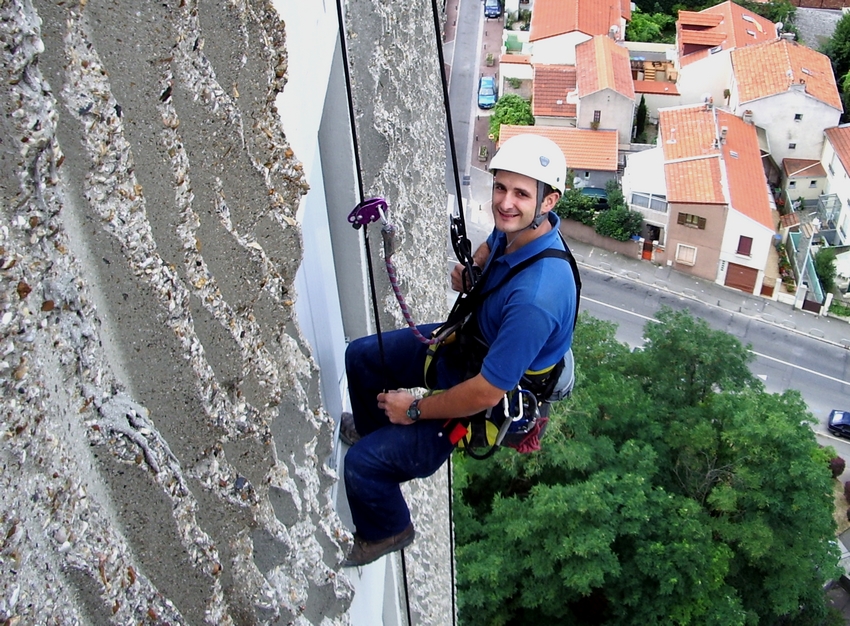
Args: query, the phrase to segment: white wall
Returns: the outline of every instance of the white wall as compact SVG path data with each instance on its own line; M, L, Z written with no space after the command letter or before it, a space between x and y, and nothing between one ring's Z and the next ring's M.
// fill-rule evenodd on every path
M784 158L820 159L824 138L823 129L837 125L840 117L839 111L805 93L801 87L793 87L787 92L748 102L738 102L733 110L736 115L742 115L744 110L751 110L753 114L752 122L766 130L772 157L776 164L781 164ZM795 114L802 115L802 121L795 121ZM793 150L788 147L792 143L797 145Z
M767 264L769 252L774 240L774 231L731 208L727 215L726 228L722 237L717 279L717 284L724 284L726 277L726 271L721 269L724 261L760 270L755 285L754 293L760 293L761 287L764 277L764 270ZM740 236L747 236L753 239L750 257L737 254L738 245ZM766 194L768 187L764 187Z
M827 186L826 193L837 195L842 205L837 221L838 233L844 244L850 243L850 179L831 143L825 139L821 158L821 162L827 173Z
M631 137L632 123L634 118L635 102L631 99L611 89L604 89L580 98L577 110L577 126L584 129L591 128L595 110L601 111L599 130L618 130L619 150L628 150Z
M683 104L702 103L704 94L710 94L714 99L715 106L726 104L723 95L724 89L730 88L732 77L731 54L729 50L723 50L690 64L680 67L677 85Z
M544 39L533 42L533 63L538 64L554 64L575 65L576 61L575 49L577 45L592 38L582 33L575 31L562 35Z

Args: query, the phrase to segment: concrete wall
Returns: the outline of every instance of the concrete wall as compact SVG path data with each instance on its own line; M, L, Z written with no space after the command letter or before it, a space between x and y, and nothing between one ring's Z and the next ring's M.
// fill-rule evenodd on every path
M3 74L0 96L6 122L0 134L0 331L2 382L0 522L2 541L0 618L25 623L346 624L354 587L338 566L351 538L334 510L333 421L322 405L323 380L296 313L296 274L305 258L301 220L309 185L274 105L289 72L285 29L271 4L258 0L165 2L11 0L0 5ZM443 128L440 114L412 115L424 93L405 93L401 85L422 84L430 96L436 74L430 14L424 8L383 3L372 26L359 25L364 48L351 57L358 86L367 189L388 196L397 207L402 241L397 259L414 307L426 320L439 317L435 301L444 306L442 163ZM446 624L447 576L425 576L429 566L446 571L447 546L419 543L411 567L416 623ZM411 491L425 537L446 536L445 505L427 505L434 491L446 496L444 475ZM385 281L379 284L384 321L397 323L398 315Z

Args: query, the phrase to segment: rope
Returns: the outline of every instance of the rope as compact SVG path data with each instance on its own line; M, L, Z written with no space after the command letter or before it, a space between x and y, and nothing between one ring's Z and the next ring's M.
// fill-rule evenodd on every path
M390 257L386 257L385 262L389 280L405 320L415 337L423 344L430 345L437 343L440 339L436 337L429 338L422 335L414 321L410 310L406 302L398 281L395 267Z
M347 46L344 31L344 18L342 6L342 0L336 0L341 53L345 79L349 119L360 203L364 198L364 186L362 174L362 167L356 128L356 119L352 95L352 83L347 52ZM377 297L372 261L371 247L369 241L368 227L364 227L364 245L367 261L371 298L382 372L384 380L384 391L387 391L387 370Z

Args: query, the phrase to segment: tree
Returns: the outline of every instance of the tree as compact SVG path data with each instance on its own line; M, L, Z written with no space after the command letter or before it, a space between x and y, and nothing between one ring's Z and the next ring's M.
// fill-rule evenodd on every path
M596 213L594 207L595 201L592 197L582 194L580 190L576 189L567 189L559 200L554 209L555 213L560 217L573 220L589 226L593 226Z
M836 252L834 248L823 248L814 256L814 266L815 272L825 292L831 292L835 289L837 269L836 268Z
M652 13L644 13L638 8L632 12L631 18L626 27L626 40L633 41L664 43L672 43L675 38L675 19L672 15L660 12Z
M501 125L505 124L512 125L534 125L534 119L531 108L531 104L520 96L515 94L506 94L497 101L490 118L489 131L495 141L498 141Z
M614 338L615 326L581 315L574 343L578 384L571 399L555 405L541 452L529 455L502 453L485 462L461 459L455 464L455 512L460 617L465 626L508 624L638 626L661 623L722 626L758 624L822 625L828 610L821 585L837 575L829 459L835 453L819 447L808 424L811 419L798 392L770 395L745 367L751 357L739 341L683 313L664 312L645 329L645 346L633 352Z
M835 77L845 77L850 69L850 14L844 14L839 20L832 35L822 47L821 52L830 58Z
M640 212L632 210L624 206L620 205L601 212L596 217L594 223L595 231L599 234L620 241L626 241L641 231L643 224L643 216Z

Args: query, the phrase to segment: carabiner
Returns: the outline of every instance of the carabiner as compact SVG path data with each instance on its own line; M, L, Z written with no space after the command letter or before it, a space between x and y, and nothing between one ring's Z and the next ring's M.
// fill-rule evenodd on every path
M380 220L385 227L388 222L386 215L388 210L388 205L385 199L378 197L374 197L362 201L352 210L348 217L348 220L356 230L362 226Z

